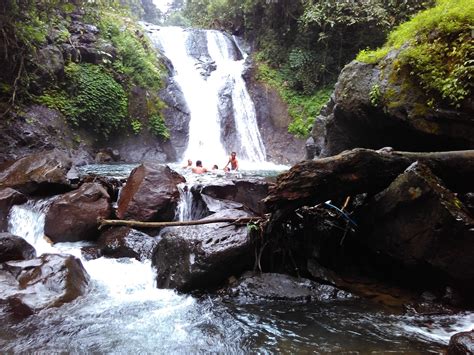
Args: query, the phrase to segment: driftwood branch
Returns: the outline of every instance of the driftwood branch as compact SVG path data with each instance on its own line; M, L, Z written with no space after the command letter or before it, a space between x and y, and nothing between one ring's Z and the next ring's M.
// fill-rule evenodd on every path
M99 225L99 230L105 226L126 226L144 228L157 228L175 226L184 226L197 225L217 223L229 223L237 225L240 224L245 224L253 222L257 222L261 220L261 217L243 217L239 218L225 218L207 219L188 221L181 221L159 222L144 222L132 220L116 220L98 219Z
M287 210L292 210L304 205L315 204L338 197L351 196L366 192L370 194L379 192L385 188L413 162L418 161L428 165L435 175L442 179L446 187L456 192L466 192L474 190L474 150L426 153L392 151L394 152L384 152L358 148L330 157L321 159L304 161L295 165L287 172L279 176L275 185L269 192L268 196L264 201L268 209L273 212L272 219L278 218L278 214L285 215Z

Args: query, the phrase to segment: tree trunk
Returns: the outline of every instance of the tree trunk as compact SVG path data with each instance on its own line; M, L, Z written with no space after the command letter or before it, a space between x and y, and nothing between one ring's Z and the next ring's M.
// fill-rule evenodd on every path
M447 187L455 192L468 192L474 190L474 150L430 153L404 152L395 151L391 152L377 151L359 148L330 157L321 159L304 161L295 165L287 172L279 176L274 187L270 189L268 197L263 200L269 210L279 215L304 205L313 205L331 199L364 193L374 194L384 189L413 162L418 161L430 167L434 174L441 178ZM280 217L274 215L272 219Z
M99 219L99 230L105 226L126 226L144 228L154 228L176 226L203 225L202 224L220 223L245 224L252 222L256 222L262 219L261 217L244 217L240 218L225 218L207 219L188 221L181 221L159 222L144 222L132 220L115 220Z

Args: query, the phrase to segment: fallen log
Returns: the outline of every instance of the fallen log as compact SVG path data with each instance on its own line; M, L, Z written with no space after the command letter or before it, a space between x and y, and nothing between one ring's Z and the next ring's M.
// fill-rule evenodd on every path
M309 160L298 163L287 172L282 174L278 177L275 185L271 188L267 197L263 200L269 211L273 212L272 220L280 218L289 211L304 205L312 205L338 197L353 196L365 192L373 194L385 189L393 180L415 161L419 161L430 167L434 174L443 180L446 186L454 192L469 192L474 190L474 150L426 153L393 151L389 152L357 148L331 157L315 160Z
M105 226L126 226L144 228L156 228L176 226L185 226L218 223L245 224L253 222L257 222L261 220L261 217L243 217L239 218L223 218L207 219L187 221L180 221L158 222L144 222L133 220L118 220L98 219L99 229L103 228Z

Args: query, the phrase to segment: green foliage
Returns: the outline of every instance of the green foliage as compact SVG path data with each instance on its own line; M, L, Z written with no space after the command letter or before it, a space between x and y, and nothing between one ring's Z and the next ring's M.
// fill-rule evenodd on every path
M124 120L127 114L127 97L122 87L114 80L112 76L99 66L95 66L90 64L77 64L71 63L66 68L66 75L69 80L70 85L67 92L59 89L47 91L37 99L38 102L47 106L61 111L73 125L79 125L91 128L96 132L107 138L113 129L117 129Z
M471 95L474 75L474 46L472 38L472 31L474 20L474 2L467 0L439 0L434 8L423 11L409 21L399 26L395 31L391 33L385 46L376 52L363 51L356 59L371 63L379 61L389 50L400 49L399 65L407 67L409 72L421 83L421 87L428 93L439 97L452 105L459 107L462 101ZM433 96L429 99L433 103Z
M377 107L380 105L382 97L382 93L381 92L380 87L378 84L374 84L376 85L373 85L369 93L369 98L372 106Z
M161 137L166 140L170 138L170 134L168 129L165 124L164 120L160 113L165 105L158 97L152 97L147 100L148 116L148 130L157 137Z
M70 91L74 109L67 114L73 122L86 125L107 138L112 130L117 129L127 115L127 97L122 87L114 80L112 76L100 67L89 64L83 64L79 65L71 63L66 68L66 75L73 85L71 92Z
M133 119L131 122L131 127L134 134L137 135L140 133L142 129L142 125L141 121L137 119Z
M152 46L141 32L141 29L135 27L132 23L128 22L120 15L108 12L104 12L98 25L103 34L106 39L111 41L118 51L119 60L113 63L114 70L129 77L132 84L138 85L150 89L159 89L162 85L162 77L164 70L162 65L158 60L156 52L152 50Z
M258 62L258 68L257 79L262 81L271 86L277 89L281 97L288 104L288 112L293 119L288 128L289 132L300 137L307 137L311 130L315 118L319 113L322 107L328 100L332 91L332 87L327 87L320 89L308 96L289 87L283 75L263 62Z
M280 72L289 87L306 95L311 95L317 90L325 87L334 82L343 66L353 59L362 48L374 48L381 45L390 29L413 14L431 4L433 0L320 0L192 0L187 0L184 13L197 26L221 29L241 34L254 43L261 59Z

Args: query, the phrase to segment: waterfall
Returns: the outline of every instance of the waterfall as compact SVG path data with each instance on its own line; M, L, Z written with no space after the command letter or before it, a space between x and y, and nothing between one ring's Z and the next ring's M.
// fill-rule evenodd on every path
M265 162L266 153L257 123L255 108L242 77L244 66L244 59L236 59L241 57L236 44L221 32L209 30L187 30L177 27L161 27L157 29L150 28L150 37L156 46L160 48L173 65L175 71L173 80L180 86L190 112L189 139L186 151L182 159L202 160L204 166L219 165L226 162L231 150L235 150L241 160L252 162ZM223 130L229 131L226 138Z
M49 199L39 200L35 201L31 200L22 205L16 205L11 208L8 221L8 231L13 234L20 236L26 240L30 244L35 247L38 256L44 253L56 252L56 249L51 246L44 237L44 231L45 213L55 198L51 198Z
M193 197L191 191L186 183L181 183L177 185L180 195L180 199L178 203L176 214L175 218L179 221L183 221L192 220L192 211Z

